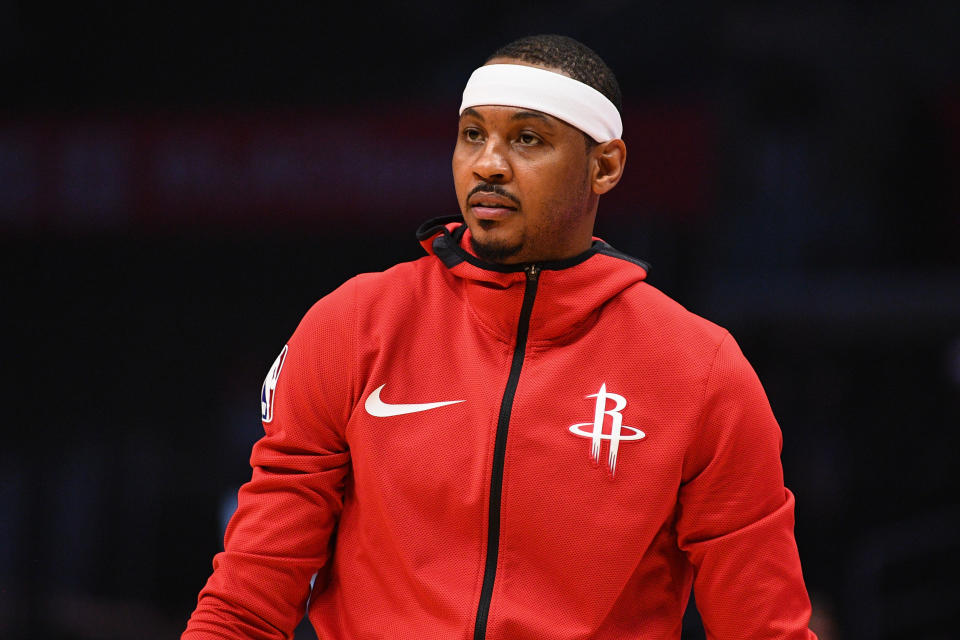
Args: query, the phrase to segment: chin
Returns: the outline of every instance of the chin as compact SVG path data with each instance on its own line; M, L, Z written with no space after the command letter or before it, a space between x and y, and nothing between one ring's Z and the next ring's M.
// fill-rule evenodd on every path
M510 242L504 239L500 239L483 237L478 238L476 234L471 234L471 246L476 255L482 259L489 262L499 263L512 262L511 258L515 258L521 251L523 247L523 242ZM485 237L488 234L480 234Z

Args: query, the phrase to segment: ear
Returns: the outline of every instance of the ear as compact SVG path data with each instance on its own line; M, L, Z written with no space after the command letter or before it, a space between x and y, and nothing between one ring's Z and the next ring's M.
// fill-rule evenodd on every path
M611 190L620 180L623 174L626 158L626 150L625 143L620 139L615 139L604 143L600 143L590 151L591 161L591 185L593 193L601 195Z

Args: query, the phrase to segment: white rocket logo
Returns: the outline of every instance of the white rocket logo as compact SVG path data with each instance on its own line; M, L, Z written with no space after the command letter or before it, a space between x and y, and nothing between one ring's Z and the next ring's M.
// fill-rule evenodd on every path
M577 436L591 439L591 456L595 464L599 464L602 440L609 440L608 465L612 477L615 473L620 441L638 440L645 437L645 433L637 428L622 424L622 411L626 406L627 402L625 398L618 394L608 392L604 382L597 393L588 395L587 398L596 398L594 422L580 423L569 426L569 431ZM603 432L604 415L609 415L613 421L609 435ZM614 400L614 408L607 409L607 399ZM584 431L583 427L593 426L591 431ZM626 429L631 433L622 433Z

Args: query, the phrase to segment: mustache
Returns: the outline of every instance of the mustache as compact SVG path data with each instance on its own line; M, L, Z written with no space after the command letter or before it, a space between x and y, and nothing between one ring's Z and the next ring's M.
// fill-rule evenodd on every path
M469 201L470 197L477 193L489 193L498 195L509 199L520 207L520 200L500 185L483 182L481 182L466 195L466 200Z

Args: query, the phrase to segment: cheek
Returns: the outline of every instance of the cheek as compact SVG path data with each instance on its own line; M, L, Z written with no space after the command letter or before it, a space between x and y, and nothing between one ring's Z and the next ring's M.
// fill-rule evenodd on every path
M545 187L549 187L549 193L544 193L548 197L558 197L567 200L573 198L579 200L587 184L587 178L584 171L579 167L569 167L564 171L553 171L551 175L555 176Z
M545 204L545 214L557 223L563 224L580 217L586 209L589 191L589 184L584 172L578 169L572 169L567 171L555 173L556 179L550 181L549 185L544 184L544 191L541 192L542 200Z
M452 173L456 192L459 198L464 196L466 191L469 187L468 183L470 176L470 172L465 169L466 164L462 155L455 152L453 156L452 165Z
M462 153L455 149L452 156L451 167L455 181L462 170L463 161L462 158Z

